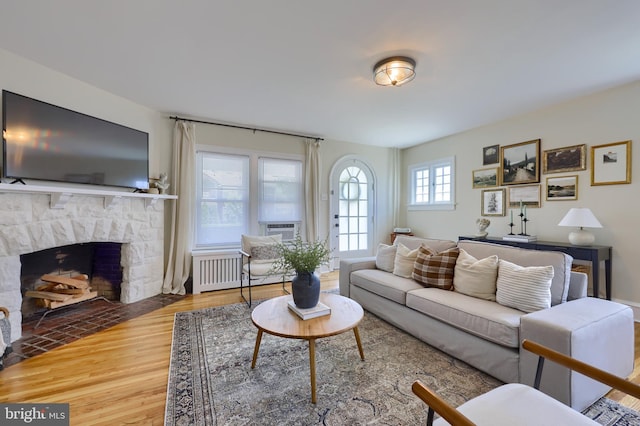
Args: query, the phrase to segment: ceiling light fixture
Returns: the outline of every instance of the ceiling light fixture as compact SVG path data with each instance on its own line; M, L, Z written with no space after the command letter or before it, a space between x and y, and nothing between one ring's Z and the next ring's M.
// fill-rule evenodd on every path
M378 62L373 68L374 80L376 84L384 86L400 86L412 80L415 76L415 70L416 62L412 58L401 56L396 56L384 59Z

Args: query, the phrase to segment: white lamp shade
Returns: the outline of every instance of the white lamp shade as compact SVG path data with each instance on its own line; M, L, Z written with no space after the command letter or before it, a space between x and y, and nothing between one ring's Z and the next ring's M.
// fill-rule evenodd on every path
M589 208L571 208L569 211L560 222L558 226L580 227L595 228L602 228L602 226L594 215Z
M602 228L601 224L593 214L589 208L571 208L558 225L561 226L578 227L579 229L570 233L569 238L569 242L574 245L579 245L581 246L593 244L595 237L590 233L584 230L583 227L592 228Z

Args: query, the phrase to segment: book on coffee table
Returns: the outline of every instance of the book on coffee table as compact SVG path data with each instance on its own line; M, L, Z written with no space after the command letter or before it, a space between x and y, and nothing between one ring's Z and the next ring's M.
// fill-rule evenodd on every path
M320 302L314 307L310 308L300 308L296 306L292 299L288 304L289 309L298 315L302 320L306 320L330 314L332 309L328 306Z

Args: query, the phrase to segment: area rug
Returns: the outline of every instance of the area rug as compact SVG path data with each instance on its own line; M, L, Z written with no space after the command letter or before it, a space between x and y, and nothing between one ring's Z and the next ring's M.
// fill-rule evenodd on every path
M311 403L308 345L306 341L281 338L264 333L255 370L250 368L257 331L250 318L251 311L244 303L175 314L165 419L166 426L209 425L366 425L370 424L393 425L426 424L426 405L411 392L411 384L418 378L452 404L456 406L501 384L499 381L431 347L367 312L359 328L365 355L364 362L360 359L353 332L316 340L317 404ZM588 415L602 424L619 426L640 425L636 413L604 398L592 407Z

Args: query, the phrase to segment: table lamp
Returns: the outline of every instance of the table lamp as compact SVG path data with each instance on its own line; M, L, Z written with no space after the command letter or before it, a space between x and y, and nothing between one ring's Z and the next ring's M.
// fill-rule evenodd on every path
M579 229L570 233L569 236L569 242L574 245L584 246L585 245L591 245L595 239L594 235L583 229L584 227L591 228L602 228L602 226L589 208L571 208L558 225L559 226L579 227Z

